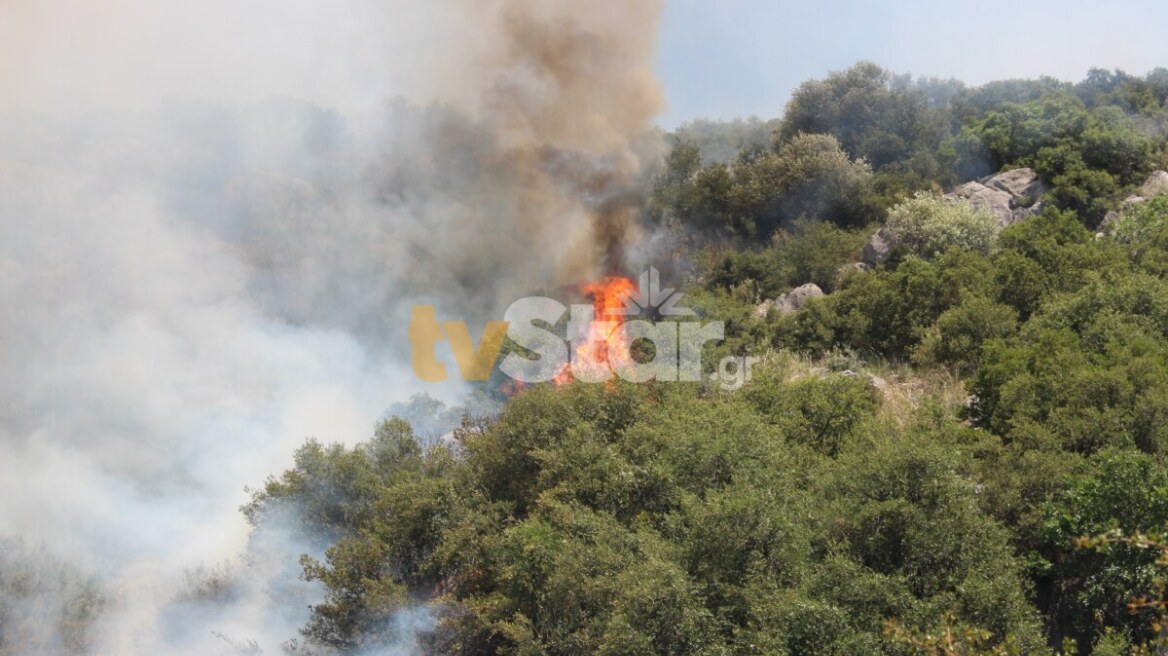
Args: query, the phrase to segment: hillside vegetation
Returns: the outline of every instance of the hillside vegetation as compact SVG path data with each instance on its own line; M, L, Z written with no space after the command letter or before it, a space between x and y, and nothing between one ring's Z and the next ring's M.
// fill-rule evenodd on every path
M269 480L244 510L257 530L287 507L301 512L304 532L328 547L323 560L304 559L304 573L328 591L303 633L311 644L346 651L379 648L400 638L399 612L424 604L436 615L430 653L586 655L1124 654L1164 638L1150 629L1155 607L1129 612L1132 598L1158 594L1158 551L1118 542L1105 549L1078 549L1075 539L1114 531L1156 531L1168 521L1168 194L1168 126L1168 69L1138 77L1095 69L1078 85L1049 79L1004 81L971 88L954 81L912 79L863 63L799 87L782 116L771 121L703 122L678 129L652 194L648 214L659 230L677 236L677 259L693 262L686 298L704 317L726 321L727 339L707 355L760 355L753 381L734 392L699 383L533 385L508 400L499 415L467 415L452 437L423 446L404 419L388 419L368 442L353 448L310 442L297 452L295 468ZM809 282L825 292L792 305L774 300ZM992 186L1022 179L1025 189Z

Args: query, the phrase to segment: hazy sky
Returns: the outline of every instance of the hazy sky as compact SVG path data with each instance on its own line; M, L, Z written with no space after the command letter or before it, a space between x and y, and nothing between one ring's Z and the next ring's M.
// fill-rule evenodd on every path
M177 99L253 102L273 94L290 95L342 110L372 109L390 95L446 98L475 60L475 27L460 0L427 3L416 0L166 0L106 0L100 6L86 0L0 0L0 108L12 105L56 113L101 108L134 108ZM1078 81L1092 65L1141 73L1168 63L1168 2L1157 0L1115 0L1107 3L1066 0L983 0L977 3L918 0L829 0L796 2L767 0L664 0L657 65L670 107L658 122L667 127L698 117L777 116L797 84L868 58L896 72L956 78L974 84L996 79L1047 75Z
M1140 74L1158 66L1168 66L1168 3L1160 1L984 0L976 3L917 0L835 0L820 2L778 2L771 0L666 0L660 43L659 67L670 108L660 121L666 128L696 117L724 118L754 114L764 117L778 116L790 93L801 83L866 58L894 71L926 76L954 77L972 84L998 79L1044 75L1079 81L1091 67L1116 68Z

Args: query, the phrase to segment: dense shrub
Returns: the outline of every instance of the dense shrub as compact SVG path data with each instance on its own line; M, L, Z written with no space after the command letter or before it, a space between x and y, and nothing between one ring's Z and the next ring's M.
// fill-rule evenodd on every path
M886 228L897 246L909 254L927 258L936 257L950 248L957 248L985 255L990 253L997 231L997 218L987 211L975 209L966 201L948 202L927 193L918 193L914 198L891 209L889 213Z

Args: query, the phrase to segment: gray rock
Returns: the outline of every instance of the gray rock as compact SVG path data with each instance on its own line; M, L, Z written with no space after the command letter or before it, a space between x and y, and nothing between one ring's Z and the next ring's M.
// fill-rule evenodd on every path
M1019 168L991 176L982 182L987 187L1008 193L1018 203L1030 204L1044 194L1045 190L1036 172L1029 168ZM1030 202L1023 202L1027 198Z
M945 197L951 200L958 199L967 199L974 208L988 211L997 216L999 227L1004 228L1041 213L1042 209L1041 196L1046 192L1036 172L1028 168L1020 168L1001 173L985 178L979 182L969 182L959 187Z
M773 300L766 300L756 306L753 315L755 318L762 319L766 317L771 308L773 308L775 304Z
M1161 170L1154 171L1146 182L1139 188L1139 195L1147 198L1163 194L1168 193L1168 172Z
M959 199L967 200L974 208L990 212L998 219L999 226L1004 228L1014 223L1014 213L1015 205L1014 198L1010 193L997 189L988 187L978 182L969 182L960 186L951 193L944 196L946 200L953 202Z
M1036 216L1042 213L1044 206L1043 202L1040 201L1029 207L1016 207L1013 211L1012 220L1010 225L1014 224L1031 217Z
M1045 191L1037 173L1028 168L1020 168L994 175L979 181L967 182L942 197L948 202L954 203L964 200L976 209L987 211L996 217L1000 229L1042 213L1043 203L1039 200ZM879 232L872 235L864 248L862 258L863 263L872 266L884 263L896 245L895 236L883 227Z
M825 294L819 286L813 283L807 283L777 298L774 302L774 306L781 314L788 314L800 311L810 299L823 297Z
M870 266L875 266L884 262L889 256L896 246L894 237L886 227L883 227L871 236L864 247L862 255L862 262Z
M1130 195L1123 200L1118 211L1113 210L1108 212L1100 225L1104 232L1113 232L1116 226L1122 219L1125 212L1132 207L1146 202L1153 197L1163 194L1168 193L1168 172L1158 170L1154 172L1138 190L1137 194Z

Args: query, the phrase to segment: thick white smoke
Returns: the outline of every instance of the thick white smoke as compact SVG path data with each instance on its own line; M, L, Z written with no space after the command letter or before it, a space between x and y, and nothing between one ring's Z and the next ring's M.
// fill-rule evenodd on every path
M237 508L247 497L242 489L289 465L291 452L307 436L350 443L367 438L386 407L421 390L404 359L410 303L435 303L449 318L494 319L518 295L593 274L617 261L635 225L635 191L655 142L647 135L660 100L651 70L658 2L498 0L436 3L310 0L111 2L5 0L0 8L0 537L38 546L106 593L89 646L100 654L244 653L253 646L271 654L302 625L316 590L296 580L296 557L307 548L276 527L251 541ZM43 621L74 602L60 585L0 603L0 615ZM30 633L16 653L59 653L70 646L44 631ZM0 562L7 569L44 566L35 555ZM183 572L199 566L213 568L192 583ZM0 626L0 639L24 634Z
M244 499L242 488L285 466L292 449L307 435L350 442L365 437L388 402L405 396L409 376L389 357L371 357L371 349L342 328L293 323L261 306L250 289L258 274L238 248L199 220L197 205L216 202L214 190L201 193L167 177L183 174L155 168L187 163L197 145L149 143L156 135L147 133L144 151L116 157L115 148L133 135L95 135L105 156L92 168L67 156L88 145L86 137L73 136L57 161L6 160L0 197L2 326L0 393L5 399L0 432L0 525L5 535L41 543L64 560L103 578L112 590L108 653L138 653L161 638L152 614L166 603L185 567L235 557L245 544L246 528L235 509ZM215 175L213 167L191 175ZM49 152L42 145L29 156Z

